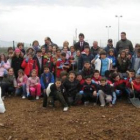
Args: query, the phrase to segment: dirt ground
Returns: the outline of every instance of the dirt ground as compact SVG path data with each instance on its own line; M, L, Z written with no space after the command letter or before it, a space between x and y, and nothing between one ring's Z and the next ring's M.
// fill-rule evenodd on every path
M68 112L63 112L61 107L57 102L57 107L54 109L50 107L46 109L42 108L42 99L35 101L23 100L18 97L13 97L5 99L6 113L4 114L0 114L0 140L140 140L140 109L137 109L130 104L129 104L124 101L118 102L117 105L111 108L107 106L103 108L99 106L94 106L91 104L87 106L81 106L71 107Z

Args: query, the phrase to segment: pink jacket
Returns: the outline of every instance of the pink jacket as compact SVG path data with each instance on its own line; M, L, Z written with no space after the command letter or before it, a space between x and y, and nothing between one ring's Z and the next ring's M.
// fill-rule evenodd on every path
M10 67L10 63L8 61L2 65L0 62L0 77L3 77L5 72L7 72L7 69L11 68Z
M26 86L28 87L26 87L27 89L27 93L29 93L29 88L35 86L36 84L40 84L40 80L39 77L36 76L35 78L31 77L28 78Z
M28 77L25 75L21 78L20 79L18 76L17 81L18 86L21 86L27 83Z

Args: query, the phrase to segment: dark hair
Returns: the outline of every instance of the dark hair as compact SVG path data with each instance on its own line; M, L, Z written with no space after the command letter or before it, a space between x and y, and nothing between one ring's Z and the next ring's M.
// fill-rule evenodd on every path
M20 47L18 46L23 46L24 48L24 43L20 42L17 44L18 49Z
M61 56L66 57L66 53L64 51L63 53L62 51Z
M52 55L52 52L51 51L47 51L47 53L51 53Z
M51 70L50 69L49 66L44 66L44 70L47 69Z
M94 73L95 75L95 73L99 73L100 74L99 70L95 70Z
M73 74L76 76L76 75L75 71L70 71L68 75Z
M107 55L106 52L107 51L102 51L101 50L100 55Z
M122 32L120 33L126 35L126 33L124 32Z
M52 44L51 38L50 37L46 37L45 40L47 40L51 42Z
M118 76L120 77L121 76L117 73L113 73L112 76L113 80L114 79Z
M8 47L7 52L10 52L8 51L13 50L14 51L12 47Z
M80 32L79 37L83 37L84 38L85 37L83 33L81 33Z
M44 44L42 47L41 45L41 49L46 47L44 46Z
M56 52L60 51L61 53L61 49L58 48L56 51Z
M61 79L60 78L56 78L55 82L60 81L61 83Z
M69 74L65 71L62 71L60 74L60 78L64 77L62 76L67 76Z
M85 45L84 48L85 49L90 49L89 45Z
M38 44L40 43L36 40L34 40L32 44L33 47L35 43L39 43Z
M24 72L21 68L20 70L19 68L18 73L22 73L23 76L24 74Z
M85 79L89 79L88 78L92 79L92 77L90 76L85 76Z
M133 73L137 72L133 69L127 70L130 72L135 72Z
M137 43L135 46L135 48L138 47L140 47L140 44Z
M2 53L1 55L0 53L0 64L1 62L1 57L3 54L4 58L4 62L6 63L7 59L6 60L6 55Z

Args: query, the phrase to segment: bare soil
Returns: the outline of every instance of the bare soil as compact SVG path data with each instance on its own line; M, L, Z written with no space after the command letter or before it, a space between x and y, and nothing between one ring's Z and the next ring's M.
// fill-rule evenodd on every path
M129 104L124 101L119 102L111 108L107 106L106 107L94 106L91 103L87 106L82 105L70 108L68 112L63 112L61 105L57 103L57 107L55 109L51 107L45 108L47 109L42 108L42 99L35 101L23 100L18 97L5 98L6 114L0 114L0 140L140 140L140 110Z

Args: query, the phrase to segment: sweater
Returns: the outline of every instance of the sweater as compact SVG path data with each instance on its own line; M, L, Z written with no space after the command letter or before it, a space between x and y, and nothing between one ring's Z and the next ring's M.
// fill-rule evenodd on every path
M21 78L19 77L17 78L17 82L18 86L21 86L27 83L28 77L25 75L24 74Z

